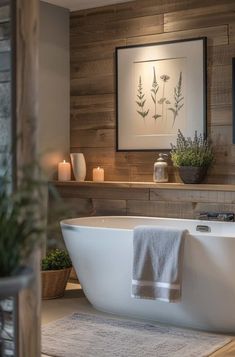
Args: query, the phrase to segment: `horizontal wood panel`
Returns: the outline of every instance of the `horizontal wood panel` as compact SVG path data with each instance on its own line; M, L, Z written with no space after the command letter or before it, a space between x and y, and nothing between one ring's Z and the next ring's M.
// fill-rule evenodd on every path
M230 126L211 126L209 129L209 131L210 137L214 146L214 150L221 146L227 146L232 144L232 127Z
M223 25L228 23L234 21L235 2L228 4L222 2L215 6L202 7L195 9L189 9L170 13L164 14L164 32L168 32L205 27Z
M218 160L217 164L213 166L210 170L210 174L216 177L216 176L223 175L225 171L226 172L226 176L228 177L232 176L234 180L235 172L235 164L230 162L226 162L226 160L225 159L220 161ZM227 183L232 183L228 181L227 181Z
M112 75L107 75L105 74L101 76L92 76L83 78L75 79L71 79L71 95L73 96L77 96L104 94L111 94L115 92L115 85L114 76Z
M72 109L76 109L79 113L101 112L112 111L114 110L115 100L114 95L110 94L100 94L102 95L98 95L76 96L71 96L71 107Z
M93 204L94 210L95 215L126 215L126 200L116 200L94 199L92 200Z
M102 75L106 72L106 75L113 75L114 73L114 67L115 67L113 58L109 59L105 59L89 61L89 59L81 62L71 63L71 79L88 77L89 78L92 76Z
M118 47L126 46L126 40L124 39L119 40L105 41L101 38L100 40L94 43L88 44L82 44L75 40L71 39L70 40L70 60L72 64L76 64L76 62L78 62L85 61L89 59L89 61L96 60L100 60L105 59L105 60L114 58L115 48Z
M48 210L49 228L52 228L51 224L53 221L56 225L59 224L60 220L65 219L84 216L88 215L89 216L94 214L94 209L93 205L92 200L91 198L84 198L78 197L74 198L72 194L68 196L63 196L63 198L58 201L57 199L52 199L54 198L50 197L50 210Z
M233 44L229 43L231 44L226 45L211 47L208 48L207 57L208 55L208 66L216 66L231 65L231 58L234 57L235 57L235 43Z
M233 21L229 26L229 37L230 43L234 44L235 42L235 21Z
M180 202L188 202L219 203L235 203L235 192L213 191L203 191L197 190L199 191L184 190L183 192L179 190L164 190L150 189L150 200L159 201Z
M89 113L82 113L78 110L75 110L71 109L70 119L71 117L70 126L70 130L72 131L78 129L114 129L115 125L115 113L114 111L98 112L94 111Z
M231 104L232 100L232 66L230 65L228 66L218 66L212 67L208 69L208 81L207 79L208 87L208 101L209 105L213 105L222 106L226 105Z
M128 158L128 154L124 152L120 152L116 153L112 148L100 148L96 147L98 148L83 148L82 151L85 157L85 159L90 165L97 166L107 165L112 166L123 167L127 167L129 162ZM81 149L76 149L78 150L73 150L73 152L81 152Z
M129 164L130 170L130 180L133 181L139 181L137 180L144 182L149 181L153 181L153 170L154 162L156 161L156 157L155 159L148 163L135 163ZM168 168L168 174L169 182L178 182L180 181L177 177L176 179L175 170L170 162Z
M81 11L71 12L71 27L81 25L88 23L90 24L95 22L99 23L106 22L111 22L119 19L123 19L136 17L145 16L156 14L161 14L169 12L178 11L188 8L194 9L199 7L212 6L217 4L221 4L221 0L202 0L166 0L168 1L160 0L139 0L135 1L129 2L123 4L119 4L111 6L106 6L101 8L89 9ZM224 4L231 4L234 0L224 0Z
M205 211L214 212L235 212L235 204L231 204L213 203L198 203L195 207L195 216L196 216L201 212L207 212Z
M209 112L208 115L208 124L215 126L216 125L232 125L232 107L229 103L228 105L221 106L211 107Z
M101 22L94 21L89 23L89 17L83 18L83 21L78 21L77 23L71 20L70 32L72 36L77 36L85 35L87 42L99 40L102 38L105 40L122 39L128 36L137 36L140 34L149 34L163 32L163 23L164 19L163 14L150 14L146 16L132 17L130 16L126 18L121 17L110 21L105 16L105 20Z
M127 39L127 45L134 45L151 43L155 43L167 41L171 41L190 38L203 37L207 37L208 42L208 46L212 46L223 45L228 44L228 35L227 26L225 25L223 26L209 27L190 30L171 32L173 33L164 33L157 35L145 36L141 36Z
M132 1L132 2L123 3L110 6L105 6L75 11L71 13L71 19L70 26L72 27L76 26L75 27L79 24L84 25L84 23L92 24L94 21L98 23L102 23L106 21L110 21L116 20L120 18L122 19L123 18L123 14L127 11L129 14L127 18L130 18L130 11L132 14L132 12L136 6L136 1Z
M145 8L151 8L152 12L154 7L158 8L160 13L166 13L175 11L179 11L190 8L190 9L194 9L201 8L209 6L221 5L221 0L212 0L214 1L208 0L170 0L164 1L166 0L161 0L156 2L156 0L144 0L144 4L142 0L137 0L136 2L141 8L143 12ZM223 0L223 4L225 5L234 4L233 0Z
M152 173L150 171L148 172L138 172L138 170L133 168L133 166L132 166L129 171L129 177L130 181L143 182L151 181L153 177Z
M115 130L113 129L97 129L93 130L91 129L89 130L73 130L71 133L70 138L70 142L71 148L76 147L76 148L99 147L114 147L115 145Z
M70 116L70 125L71 131L78 129L111 129L115 128L114 95L106 94L104 95L80 96L75 96L71 97Z
M192 218L194 215L194 205L189 202L177 202L151 201L127 200L127 215L150 216L162 217L183 218Z
M85 188L85 190L83 186L73 186L72 191L70 186L58 186L59 193L63 199L67 197L67 198L71 198L71 193L73 198L86 198L99 199L122 200L129 200L136 199L137 196L139 200L149 200L149 190L144 188L145 189L139 188L141 189L135 188L120 188L118 187L114 189L113 187L104 187L100 186L98 190L96 186L89 186Z
M205 181L208 182L210 182L212 184L234 185L235 183L235 175L230 175L229 177L226 173L225 175L223 170L222 172L221 170L220 174L211 173L213 174L208 174Z
M128 37L138 36L143 34L147 35L152 34L159 33L163 32L163 15L155 15L151 16L129 19L119 20L115 22L105 23L105 22L97 24L95 23L71 28L71 42L77 41L80 43L86 43L99 41L101 38L104 40L122 39Z

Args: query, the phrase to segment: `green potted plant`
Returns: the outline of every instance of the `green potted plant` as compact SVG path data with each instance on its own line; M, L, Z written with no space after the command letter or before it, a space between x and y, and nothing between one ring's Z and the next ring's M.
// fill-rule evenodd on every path
M179 129L178 132L176 145L171 145L171 158L174 166L178 167L179 174L183 182L189 184L201 183L205 177L209 167L212 163L214 159L213 152L208 140L204 139L202 135L198 135L196 130L193 139L189 137L185 137Z
M28 266L33 252L40 244L45 231L44 220L41 209L42 205L42 188L45 184L36 178L37 169L36 165L28 165L18 171L19 177L16 184L12 180L12 172L7 162L11 162L11 157L4 152L4 159L0 161L0 355L14 351L18 351L19 345L19 331L20 329L18 296L23 289L28 288L35 277L35 272Z
M42 235L45 231L42 214L41 216L42 197L40 193L42 185L42 183L32 178L30 168L23 170L18 185L14 189L7 169L0 177L0 293L4 293L4 281L10 278L14 278L22 273L27 271L27 260L35 248L35 246L41 242Z
M41 268L42 268L41 276L42 274L42 299L52 299L60 297L64 295L65 290L68 279L71 271L72 265L70 258L67 252L60 249L56 249L51 251L42 260Z

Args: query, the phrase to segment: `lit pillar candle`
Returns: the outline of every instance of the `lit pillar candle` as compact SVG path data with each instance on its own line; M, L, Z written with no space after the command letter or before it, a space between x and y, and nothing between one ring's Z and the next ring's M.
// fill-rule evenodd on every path
M100 167L96 167L98 168L94 168L93 171L93 181L100 182L104 181L104 169Z
M64 161L59 163L58 166L58 180L61 181L70 181L71 179L71 167L70 163L69 163L64 160Z

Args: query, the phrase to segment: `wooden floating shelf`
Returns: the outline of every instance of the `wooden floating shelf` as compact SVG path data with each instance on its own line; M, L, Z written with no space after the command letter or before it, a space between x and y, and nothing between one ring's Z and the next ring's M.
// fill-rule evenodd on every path
M134 182L112 181L97 182L91 181L85 181L81 182L73 181L52 181L51 183L56 186L78 187L95 187L93 186L108 188L108 187L113 188L137 188L158 189L177 190L181 190L204 191L228 191L230 192L235 191L235 185L231 185L203 184L195 184L173 183L165 183L143 182Z

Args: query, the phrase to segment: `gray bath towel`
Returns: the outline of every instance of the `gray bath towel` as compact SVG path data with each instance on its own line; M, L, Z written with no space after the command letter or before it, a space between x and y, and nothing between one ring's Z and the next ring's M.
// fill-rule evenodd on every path
M153 226L138 226L134 229L133 244L134 253L133 260L132 291L132 297L136 298L160 300L168 302L176 302L180 300L181 294L182 267L183 263L183 254L184 238L187 232L186 230L177 229Z

